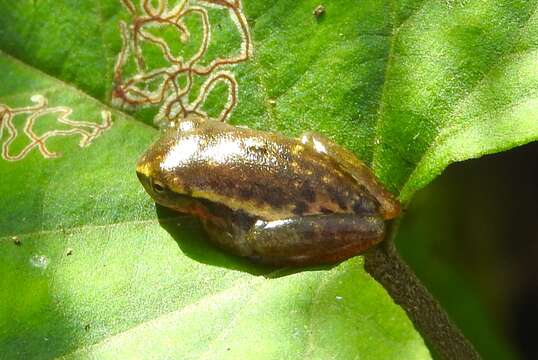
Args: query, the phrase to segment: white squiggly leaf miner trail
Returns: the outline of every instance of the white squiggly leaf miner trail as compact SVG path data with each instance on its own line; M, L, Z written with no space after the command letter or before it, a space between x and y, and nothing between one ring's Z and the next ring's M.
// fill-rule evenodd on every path
M18 161L23 159L36 147L45 159L60 157L59 153L49 150L46 144L47 140L54 137L80 135L79 147L86 147L106 130L112 126L111 115L109 111L101 111L102 120L101 124L85 121L72 120L70 117L73 111L70 107L64 106L48 107L48 101L43 95L35 94L30 98L34 105L17 108L12 108L5 104L0 104L0 139L2 149L1 154L3 159L9 161ZM57 122L68 126L71 128L60 130L61 129L49 130L42 134L36 134L34 127L40 118L50 114L56 115ZM23 132L30 141L24 148L14 155L10 150L10 147L17 137L23 136ZM15 125L15 119L20 115L26 115L22 134ZM4 129L7 134L7 138L3 140Z
M123 43L114 68L114 79L113 104L134 108L139 107L158 106L159 109L154 123L163 126L192 113L207 117L209 116L202 108L208 97L219 82L228 87L228 97L223 109L216 119L220 121L227 121L238 100L238 84L230 68L252 57L252 41L249 27L240 1L216 0L180 0L171 8L166 0L160 0L155 7L149 0L141 0L139 8L130 0L119 0L132 17L132 23L119 22ZM208 64L202 64L212 39L212 31L208 8L214 8L227 11L240 36L241 41L239 51L233 56L212 59ZM189 59L185 59L181 54L174 55L169 44L162 38L145 30L150 28L170 26L179 33L177 43L186 43L191 37L191 32L185 22L188 16L199 16L201 24L201 39L199 47ZM166 65L159 68L148 68L143 55L142 47L145 43L157 46L160 50ZM196 77L203 80L195 100L190 101L189 96L193 91L193 84ZM124 70L131 56L136 69L134 74L124 75ZM184 80L185 84L180 84L180 79Z

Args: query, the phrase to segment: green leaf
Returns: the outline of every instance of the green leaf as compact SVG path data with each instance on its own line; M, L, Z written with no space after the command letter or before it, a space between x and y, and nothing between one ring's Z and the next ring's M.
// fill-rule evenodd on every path
M145 66L137 64L129 36L134 17L148 12L137 3L104 0L98 1L0 1L0 110L3 114L1 140L4 156L0 160L0 274L0 350L9 357L116 357L249 358L337 358L429 358L429 353L401 309L393 303L383 289L363 271L361 257L329 269L319 268L297 273L261 268L218 251L206 243L203 231L191 218L178 218L164 211L159 225L155 209L134 176L135 159L159 132L150 126L156 115L166 113L163 101L119 110L113 108L136 96L120 92L137 73L170 66L161 46L142 40L139 50ZM233 77L239 89L230 122L295 135L305 130L321 132L354 151L372 167L383 183L406 203L450 163L509 148L538 139L538 122L534 115L538 85L537 56L538 24L535 1L391 1L331 2L320 17L313 16L317 1L267 1L244 0L242 10L200 1L190 4L206 10L211 28L211 42L197 66L207 66L212 60L247 54L249 59L215 69ZM168 26L143 28L146 33L165 42L173 54L192 59L204 38L203 18L195 14L182 17L191 37L182 39L180 30ZM227 105L231 85L223 81L208 89L209 75L195 76L190 93L182 101L192 107L203 88L209 92L199 108L216 118ZM254 53L245 52L241 22L248 23ZM145 93L158 89L164 78L138 83ZM70 110L69 120L94 124L58 122ZM106 127L106 111L111 113L112 125ZM40 136L52 131L49 138L40 142ZM4 160L22 153L21 159ZM60 156L46 159L54 151ZM123 51L125 62L117 61ZM178 77L180 88L186 79ZM34 129L35 137L24 131Z

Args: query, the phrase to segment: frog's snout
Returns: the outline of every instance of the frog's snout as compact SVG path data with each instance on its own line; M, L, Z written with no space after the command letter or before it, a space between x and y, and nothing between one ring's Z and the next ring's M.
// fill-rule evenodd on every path
M148 176L147 176L137 168L136 170L136 174L140 182L148 193L149 193L149 180Z
M138 168L136 171L136 174L140 182L143 183L146 177L145 175L138 171Z
M150 190L151 188L151 179L153 174L152 163L149 159L147 153L144 153L138 160L136 166L136 173L139 180L146 190L147 192L151 194Z

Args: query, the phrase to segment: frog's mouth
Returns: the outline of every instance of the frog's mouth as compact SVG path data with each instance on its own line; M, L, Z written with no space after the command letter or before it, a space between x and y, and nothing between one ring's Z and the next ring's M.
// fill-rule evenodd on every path
M195 198L188 196L176 193L168 188L166 185L153 181L152 178L137 169L137 176L146 191L156 203L176 211L183 213L197 213L201 211Z

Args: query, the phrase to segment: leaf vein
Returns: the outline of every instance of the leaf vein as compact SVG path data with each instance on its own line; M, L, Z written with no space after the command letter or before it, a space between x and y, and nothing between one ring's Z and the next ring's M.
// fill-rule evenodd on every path
M390 2L391 31L391 35L385 68L383 72L382 82L383 82L379 103L372 147L372 156L371 165L374 171L375 171L378 165L379 150L381 146L381 132L385 111L385 107L387 87L387 76L394 61L394 50L397 38L401 30L410 20L424 9L425 5L429 1L424 1L421 6L416 8L413 12L398 25L396 27L396 5L394 0Z

